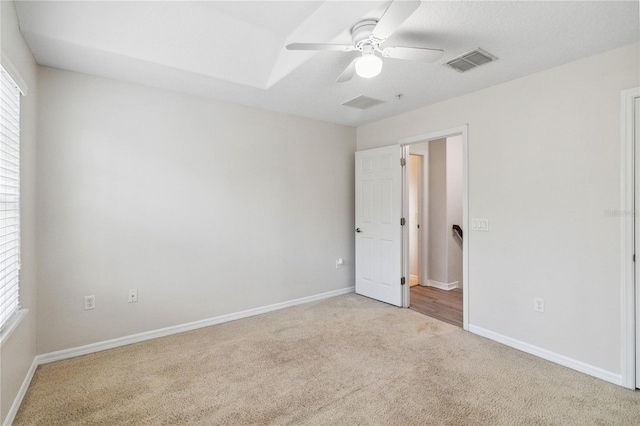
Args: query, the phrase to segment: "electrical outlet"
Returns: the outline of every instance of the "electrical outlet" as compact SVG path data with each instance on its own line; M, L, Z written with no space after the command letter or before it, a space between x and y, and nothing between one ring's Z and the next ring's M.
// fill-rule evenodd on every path
M85 296L84 299L84 309L87 310L95 309L95 295L91 295L89 296Z
M344 264L344 262L342 258L340 258L336 260L336 269L338 269L342 268L343 264Z
M534 298L534 309L536 312L540 312L543 313L544 311L544 299L535 297L537 298Z
M138 301L138 294L137 289L130 289L129 292L128 301L129 303L133 303Z

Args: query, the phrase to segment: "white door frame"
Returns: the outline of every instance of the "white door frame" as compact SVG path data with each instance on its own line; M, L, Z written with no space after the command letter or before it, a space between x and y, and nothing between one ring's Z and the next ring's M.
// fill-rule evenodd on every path
M424 142L460 135L462 138L463 162L463 195L462 199L464 240L463 241L463 329L468 331L469 325L469 267L469 242L468 197L468 142L467 138L468 128L467 124L456 127L447 129L440 131L423 134L401 139L398 142L402 149L402 156L406 159L409 145ZM403 233L403 268L404 276L408 276L409 270L408 254L409 252L408 229L404 226ZM403 216L408 215L408 179L407 168L403 167ZM403 307L408 307L410 294L410 285L405 285L403 289Z
M640 97L640 87L621 92L621 208L620 212L622 253L621 260L622 275L620 291L621 301L621 385L630 389L634 389L640 385L636 379L637 355L636 345L640 342L636 334L636 329L640 327L640 318L636 319L636 306L640 307L640 289L636 282L636 262L633 262L633 257L636 252L636 240L640 244L636 237L636 223L637 208L634 203L637 198L640 206L640 184L635 183L640 181L640 141L634 139L634 103L636 98ZM635 176L634 169L639 176Z

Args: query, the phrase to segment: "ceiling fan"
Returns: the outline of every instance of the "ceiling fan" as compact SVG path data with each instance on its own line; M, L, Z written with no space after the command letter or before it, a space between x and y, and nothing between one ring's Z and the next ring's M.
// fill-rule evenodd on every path
M368 78L375 77L382 71L382 60L375 52L386 58L414 61L434 62L443 56L444 50L418 47L382 46L386 41L415 11L420 5L420 0L397 0L391 2L379 20L365 20L358 23L351 30L353 44L292 43L285 47L289 50L322 50L348 52L359 51L363 55L354 59L338 78L336 82L343 82L351 80L355 74L361 77Z

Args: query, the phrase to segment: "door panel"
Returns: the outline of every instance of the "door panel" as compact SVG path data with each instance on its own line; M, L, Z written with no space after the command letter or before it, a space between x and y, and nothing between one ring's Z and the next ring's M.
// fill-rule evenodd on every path
M399 145L356 152L356 293L398 306L402 305L401 267L402 243L402 228L400 224L402 209L402 181L400 160L402 151Z

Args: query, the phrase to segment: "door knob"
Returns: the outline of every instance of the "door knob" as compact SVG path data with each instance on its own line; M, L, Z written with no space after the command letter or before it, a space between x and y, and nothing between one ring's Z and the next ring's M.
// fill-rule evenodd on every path
M360 233L362 232L360 228L356 228L355 232Z

